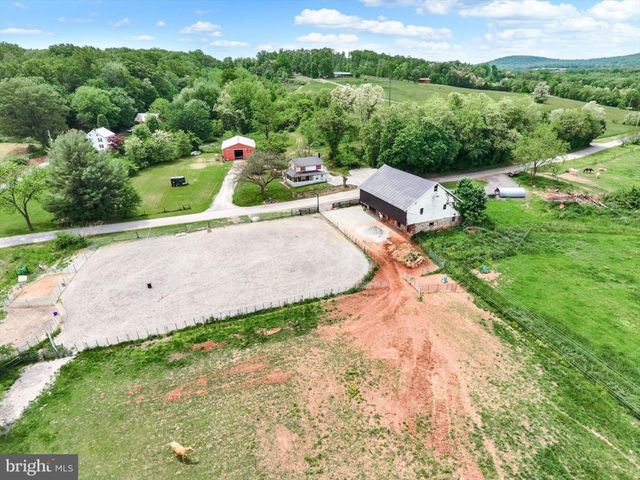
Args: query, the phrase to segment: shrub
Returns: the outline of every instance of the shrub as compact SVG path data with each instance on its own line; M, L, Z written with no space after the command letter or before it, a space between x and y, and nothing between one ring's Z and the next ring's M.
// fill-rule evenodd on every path
M54 249L59 251L66 250L73 250L82 248L88 246L88 241L83 237L79 235L75 234L66 233L62 232L63 233L58 233L54 242Z

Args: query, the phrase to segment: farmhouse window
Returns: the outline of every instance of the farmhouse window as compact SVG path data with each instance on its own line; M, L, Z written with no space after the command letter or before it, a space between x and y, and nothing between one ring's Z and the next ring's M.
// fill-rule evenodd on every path
M444 204L443 206L443 210L446 210L447 206L447 204Z
M438 185L435 185L434 188L434 192L437 192L438 190Z
M420 213L422 216L424 209L424 208L420 208Z

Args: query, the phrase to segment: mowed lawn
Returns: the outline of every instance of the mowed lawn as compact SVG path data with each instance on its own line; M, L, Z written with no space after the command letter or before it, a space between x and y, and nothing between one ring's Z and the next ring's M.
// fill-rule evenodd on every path
M330 90L336 87L336 84L358 85L368 83L381 86L384 90L385 100L389 99L389 88L391 92L391 102L413 102L422 103L434 96L443 98L454 92L465 94L483 93L498 102L502 97L517 96L523 96L524 94L510 92L487 90L481 90L433 84L421 84L413 82L400 80L391 80L368 76L360 78L346 78L330 79L325 82L308 79L309 83L300 87L300 91L311 91ZM599 139L623 134L637 130L633 126L621 124L628 111L619 108L604 106L606 114L607 129ZM583 102L551 96L543 106L547 110L562 108L581 108L586 104Z
M239 183L234 190L233 199L234 204L240 206L252 206L267 203L284 202L294 200L301 197L297 197L296 194L302 194L306 192L312 192L311 197L317 193L321 194L343 191L343 187L337 187L324 183L294 188L287 187L281 180L277 180L269 184L264 194L261 194L259 186L248 182Z
M209 206L220 189L223 179L232 165L213 161L211 153L196 157L186 157L172 162L160 164L143 170L130 180L142 199L135 217L122 221L144 218L146 219L195 213L205 210ZM0 212L0 236L4 237L29 233L23 217L16 213ZM45 231L59 228L51 214L43 209L38 201L30 202L29 209L34 231ZM190 185L182 187L170 187L170 176L185 176Z
M132 178L132 182L142 201L138 209L138 213L146 218L154 218L200 212L209 207L220 188L225 175L231 167L231 162L224 163L213 161L213 154L204 154L197 157L187 157L171 162L163 163L147 168ZM171 187L170 180L171 176L184 176L189 184L182 187Z
M640 186L640 145L633 145L629 144L575 160L567 162L562 166L562 170L573 168L579 170L573 183L582 188L588 188L595 191L613 191L630 187L635 185ZM602 168L607 170L600 172L600 178L596 178L596 174L587 174L582 171L587 167L595 169ZM564 175L561 181L572 181L573 175ZM542 170L549 173L552 167L548 166Z

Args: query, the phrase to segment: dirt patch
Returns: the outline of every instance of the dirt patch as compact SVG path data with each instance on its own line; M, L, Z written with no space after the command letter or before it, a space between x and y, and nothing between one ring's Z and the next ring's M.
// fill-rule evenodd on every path
M287 382L291 377L291 373L281 372L274 372L264 376L259 379L257 383L265 385L274 384L279 384Z
M128 395L134 395L138 393L142 388L142 386L134 386L128 391L127 392Z
M21 289L19 293L13 301L11 306L32 305L50 305L55 304L56 300L54 296L57 286L64 284L65 277L69 277L69 274L60 273L56 274L44 275Z
M282 327L273 327L275 328L267 329L263 329L257 330L257 334L258 333L262 335L269 336L274 335L282 331Z
M179 387L175 388L165 395L164 399L164 403L169 403L174 402L180 400L185 389L184 385Z
M396 261L410 268L415 268L425 263L425 256L409 243L391 243L388 247L389 255Z
M182 352L176 352L167 356L167 360L170 362L174 362L182 360L189 357L189 354Z
M206 342L199 343L192 345L191 350L194 351L199 351L207 353L212 351L215 348L219 348L227 345L223 342L205 341Z
M40 307L26 307L15 308L9 307L5 309L6 313L6 317L0 321L0 344L10 344L16 347L20 346L27 342L33 340L44 332L46 325L54 318L53 313L59 309L55 306L44 306Z
M23 155L27 155L27 150L28 144L18 143L0 143L0 160L6 156L10 154Z
M244 362L240 364L231 368L225 372L225 375L235 375L240 374L251 373L256 372L262 370L267 367L267 363L248 363Z
M197 162L190 164L189 168L197 170L206 168L214 165L216 163L212 162L210 163L208 162Z
M203 375L196 380L195 385L200 387L204 387L207 386L208 382L207 378Z
M503 351L499 340L484 329L478 320L490 318L489 314L477 308L470 297L460 288L457 293L427 294L422 301L418 301L414 290L402 277L407 268L393 258L393 251L409 252L406 240L398 235L391 238L394 249L368 242L367 246L380 267L373 281L387 282L389 289L362 292L339 299L336 306L336 316L343 318L342 322L320 328L321 335L328 339L343 337L354 343L370 358L388 362L400 376L397 382L379 382L382 386L363 389L362 394L366 401L374 406L384 425L399 430L407 426L410 432L423 437L425 446L432 448L441 459L453 459L458 477L472 480L484 477L475 459L476 446L469 437L469 423L481 428L482 422L472 400L470 391L501 375ZM483 438L487 451L492 457L495 449L488 438ZM420 418L427 418L430 426L426 433L420 426ZM434 275L420 280L439 282L439 275ZM493 458L496 468L500 470L500 459Z
M587 178L579 176L579 175L567 173L562 173L564 174L559 175L559 177L570 182L575 182L585 184L592 184L591 180ZM552 176L548 176L548 177L553 178Z
M171 340L171 336L167 336L159 338L144 341L140 344L140 348L144 349L157 344L165 343Z
M480 271L474 268L473 272L477 278L484 280L488 282L493 285L497 285L499 277L501 276L500 272L494 271L489 272L487 273L483 273Z

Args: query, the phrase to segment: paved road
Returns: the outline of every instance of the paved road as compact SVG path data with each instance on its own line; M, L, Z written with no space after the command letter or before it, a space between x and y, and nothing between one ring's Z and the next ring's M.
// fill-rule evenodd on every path
M266 213L283 212L294 209L316 207L316 198L308 198L293 201L248 207L239 207L235 206L218 210L209 210L199 213L187 215L118 223L95 226L67 229L63 231L79 234L85 236L99 235L127 231L147 229L157 227L174 225L247 215L257 215ZM0 238L0 248L4 248L21 245L44 242L53 240L59 231L50 231ZM475 178L482 178L498 174L525 169L524 167L510 166L431 178L436 181L443 182L456 181L464 177ZM580 158L611 148L622 145L622 141L618 139L606 143L594 144L584 149L553 160L554 163ZM358 189L347 191L320 197L320 206L326 206L332 203L346 201L359 198ZM216 204L215 200L212 207Z

